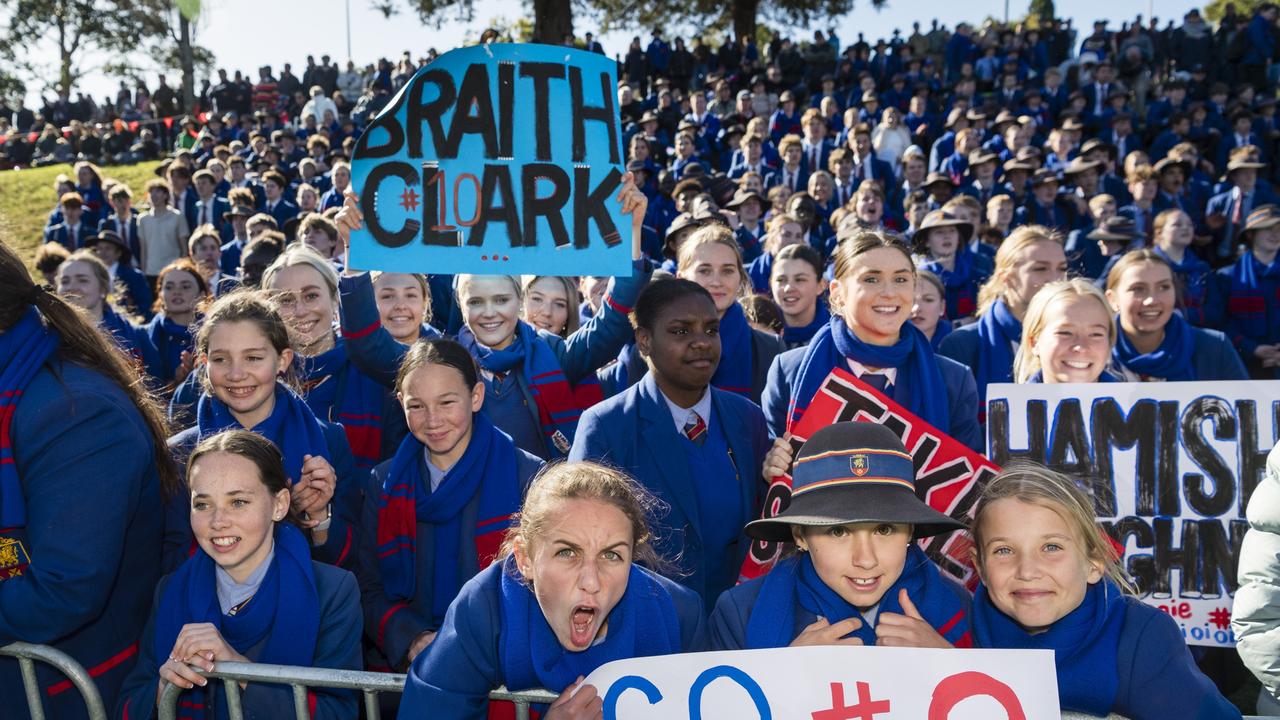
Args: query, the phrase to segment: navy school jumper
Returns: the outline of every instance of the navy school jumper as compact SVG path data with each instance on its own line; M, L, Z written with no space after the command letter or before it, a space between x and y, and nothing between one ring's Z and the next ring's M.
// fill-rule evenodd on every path
M365 480L358 472L344 430L340 425L321 420L331 460L337 479L333 497L331 522L326 543L312 547L312 559L350 569L354 562L360 506ZM194 541L190 520L190 500L189 491L184 480L178 494L165 503L164 516L163 569L165 573L172 572L190 556ZM169 438L169 445L179 466L181 475L185 478L187 460L199 441L199 426L194 426Z
M313 567L320 606L320 623L312 667L361 671L359 594L355 578L347 571L313 560ZM155 617L153 612L140 637L138 662L126 680L115 713L117 720L150 720L157 717L156 696L160 678L158 670L162 660L155 655ZM289 718L294 716L292 690L288 685L249 683L240 695L246 718ZM354 720L359 714L357 696L354 691L320 689L308 692L308 698L313 708L310 715L313 720ZM228 718L223 682L211 680L207 687L216 691L206 694L206 719ZM256 662L270 639L265 638L243 655ZM167 575L155 590L155 607L159 607L159 601L170 579ZM179 710L185 695L179 697Z
M504 627L501 586L502 563L495 562L465 584L449 610L435 640L415 661L408 676L400 718L419 718L427 716L414 712L414 708L431 708L430 717L454 720L483 720L487 717L488 693L506 684L501 665L502 632ZM697 594L664 577L651 573L654 580L664 586L672 597L681 629L681 644L683 652L697 652L705 649L705 623L702 604Z
M679 431L651 373L637 384L583 413L569 461L592 460L623 469L670 507L666 514L654 520L655 547L662 556L675 562L683 575L676 580L699 594L708 608L720 593L735 583L751 542L739 529L758 516L765 483L760 473L770 443L760 407L734 393L711 388L712 410L708 433L718 433L727 443L729 464L719 481L732 480L737 486L738 498L724 506L736 510L736 517L730 518L738 530L736 539L727 548L709 549L699 489L708 487L708 478L700 477L683 444L689 442Z
M107 708L113 707L122 682L137 660L138 638L150 610L153 590L159 577L162 503L151 435L139 411L121 389L97 371L57 359L56 353L31 380L14 412L12 424L13 454L26 503L27 527L0 531L0 555L17 540L31 561L22 574L0 580L0 646L17 641L48 645L67 653L91 674ZM87 717L87 709L65 676L43 663L36 663L36 672L47 717L72 720ZM16 659L0 656L0 719L29 717Z

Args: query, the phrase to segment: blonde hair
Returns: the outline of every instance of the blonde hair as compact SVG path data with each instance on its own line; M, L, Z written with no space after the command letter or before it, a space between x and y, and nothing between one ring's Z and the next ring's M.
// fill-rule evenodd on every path
M518 543L527 551L545 535L553 514L566 502L574 500L593 500L615 507L628 519L632 532L632 560L654 569L663 569L664 562L653 548L653 537L647 522L662 509L660 501L632 478L619 470L589 461L550 463L540 471L531 483L523 503L506 534L497 558L501 560L512 554Z
M996 252L993 272L989 279L983 284L978 293L976 316L980 317L990 310L996 301L1004 298L1008 288L1006 277L1012 271L1020 259L1024 250L1039 242L1056 242L1060 247L1064 245L1063 235L1043 225L1024 225L1012 231L1006 239L1001 243Z
M339 278L336 270L332 264L315 250L309 246L301 243L295 243L288 248L264 271L261 283L263 288L268 288L273 285L275 276L284 269L297 266L308 266L315 270L323 279L332 299L336 300L338 296L338 286Z
M1113 349L1117 338L1117 329L1113 309L1101 290L1091 282L1082 278L1049 282L1041 288L1030 302L1023 321L1023 333L1013 367L1015 382L1024 383L1041 369L1040 362L1034 351L1032 339L1037 337L1044 329L1048 309L1059 300L1073 300L1079 298L1092 298L1100 304L1107 319L1109 343Z
M723 225L713 224L697 229L681 244L677 254L677 276L683 277L682 273L690 269L694 262L694 254L697 248L705 245L716 244L723 246L732 251L739 276L739 286L736 294L740 297L744 295L749 283L738 242L732 231Z
M1117 585L1125 594L1137 596L1137 588L1120 563L1115 550L1105 538L1105 532L1097 520L1092 499L1079 485L1068 476L1032 462L1020 460L1012 462L987 483L977 503L971 530L975 541L978 568L982 569L984 561L983 542L983 521L987 510L994 502L1005 499L1014 499L1024 503L1037 505L1056 512L1066 523L1082 547L1087 560L1101 564L1103 575Z

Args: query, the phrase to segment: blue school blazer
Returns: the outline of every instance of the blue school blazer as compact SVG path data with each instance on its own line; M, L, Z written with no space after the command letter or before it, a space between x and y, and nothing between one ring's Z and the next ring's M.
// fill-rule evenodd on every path
M947 357L935 355L947 391L950 411L950 436L978 453L985 452L985 436L978 422L978 401L975 381L968 367ZM802 347L787 351L778 356L769 371L769 379L763 397L763 408L768 422L770 437L781 437L786 433L789 405L807 347ZM948 339L958 334L958 329Z
M332 464L337 478L334 494L331 500L332 514L326 543L312 547L312 559L346 568L353 566L358 535L357 531L361 500L366 480L358 471L342 425L321 420ZM190 500L189 491L184 480L177 494L165 502L162 570L167 574L177 569L191 554L193 539L190 521ZM170 437L168 443L179 466L180 476L185 478L187 460L199 441L199 427L193 426Z
M1194 345L1192 357L1192 364L1198 381L1249 380L1249 375L1235 347L1222 331L1196 327L1191 327ZM1128 368L1121 365L1121 369L1131 372Z
M363 670L360 651L361 633L358 586L351 573L324 563L312 561L320 607L320 624L312 667L346 670ZM155 616L153 611L140 637L138 662L126 680L114 715L121 720L148 719L156 716L156 693L159 682L159 659L155 654ZM292 691L288 686L251 682L240 694L246 717L271 718L294 717ZM314 701L313 720L345 720L358 716L357 695L351 690L320 690L308 694ZM208 720L228 718L223 683L212 680L207 687L214 692L206 695L206 712L213 704L213 711L206 714ZM243 654L252 661L259 660L267 642L265 639ZM158 607L160 599L170 579L167 575L155 590L154 607Z
M393 600L385 594L377 552L378 500L391 462L386 460L372 471L364 496L359 546L355 571L360 584L366 633L392 667L398 667L405 658L414 639L422 632L439 629L433 619L432 598L421 592L422 586L431 582L434 547L432 533L418 531L414 558L418 592L407 602ZM543 464L540 459L525 451L515 448L517 478L523 494ZM459 579L472 577L480 571L475 552L469 547L462 547L459 556ZM460 522L465 529L477 527L480 496L478 492L463 508L460 514Z
M501 587L502 564L497 561L465 584L446 615L444 623L434 641L414 662L409 673L401 706L400 717L447 718L451 720L483 720L487 717L488 693L505 684L501 662L503 619ZM705 624L702 604L697 594L667 578L642 569L664 586L671 595L681 627L682 652L697 652L705 649Z
M1116 671L1119 682L1112 711L1132 720L1228 720L1241 718L1241 714L1198 668L1175 621L1162 611L1129 597L1118 642Z
M750 617L764 585L765 577L761 576L731 588L720 595L710 616L708 624L708 649L714 651L748 649L746 637ZM799 636L803 629L817 620L817 616L796 603L792 638ZM967 616L972 603L972 597L963 587L943 574L942 579L961 601Z
M702 552L694 478L690 474L669 409L651 373L625 392L604 401L583 413L578 425L577 436L568 457L569 461L592 460L623 469L671 507L667 514L655 522L656 548L667 559L679 558L679 568L688 574L678 581L699 593L709 604L725 587L709 587L712 575L735 575L744 560L751 541L741 534L737 551L732 557L705 557ZM731 450L731 458L738 470L742 511L741 526L758 517L765 482L759 474L770 443L760 407L742 397L713 387L711 393L714 415Z
M17 641L49 645L68 654L91 673L107 708L114 706L121 684L137 660L137 640L149 614L154 587L160 576L162 502L151 434L137 408L119 387L95 370L58 360L56 354L33 378L17 404L12 421L13 456L27 510L27 527L0 531L0 549L21 546L22 557L31 559L23 574L0 580L0 646ZM87 708L62 674L46 664L36 663L36 676L48 718L87 718ZM27 718L28 711L16 659L0 656L0 716Z

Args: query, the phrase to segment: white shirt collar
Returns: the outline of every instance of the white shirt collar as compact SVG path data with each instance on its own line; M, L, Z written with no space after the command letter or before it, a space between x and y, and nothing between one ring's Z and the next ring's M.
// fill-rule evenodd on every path
M674 402L659 390L671 414L677 432L683 434L685 425L691 417L690 413L696 413L710 429L711 399L710 385L699 400L690 408L682 408Z
M896 380L897 368L882 368L873 372L866 366L851 358L845 357L846 361L850 369L856 377L860 379L865 374L870 373L884 375L887 379L886 386L895 384Z

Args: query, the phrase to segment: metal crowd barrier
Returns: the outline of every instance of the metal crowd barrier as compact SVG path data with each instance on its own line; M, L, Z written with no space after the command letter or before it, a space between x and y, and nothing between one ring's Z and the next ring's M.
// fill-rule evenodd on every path
M84 700L90 720L106 720L107 716L103 703L93 680L80 664L64 652L48 646L16 642L0 648L0 655L14 657L18 661L31 720L46 720L34 663L38 661L52 666L68 678Z
M358 690L362 692L365 714L368 720L381 720L378 694L403 692L406 676L400 674L249 663L222 662L216 664L213 671L200 673L206 677L223 681L228 705L227 709L230 720L243 720L243 712L239 682L258 682L289 685L293 693L295 719L309 720L307 688L317 687ZM490 699L511 701L515 704L517 720L529 720L531 704L551 703L556 698L555 694L540 690L513 692L500 688L490 694ZM158 720L175 720L177 712L177 701L183 689L167 683L158 702Z

